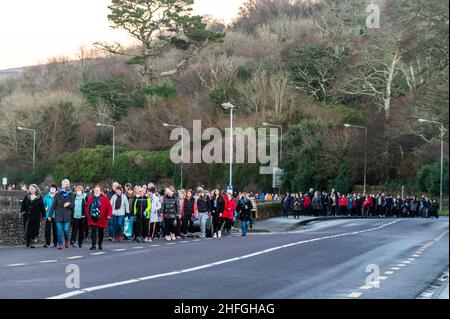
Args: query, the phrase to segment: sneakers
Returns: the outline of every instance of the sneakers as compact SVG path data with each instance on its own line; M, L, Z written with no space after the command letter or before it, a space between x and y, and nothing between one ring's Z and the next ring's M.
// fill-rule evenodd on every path
M65 241L65 247L66 249L70 247L70 242L69 241Z
M168 241L169 241L171 240L171 236L167 235L166 237L165 235L165 239Z
M176 240L176 236L174 234L170 234L172 235L170 236L172 241L175 241Z
M220 231L218 231L217 237L220 238L222 237L222 232Z
M45 244L43 247L44 248L50 248L50 245Z
M148 243L150 241L149 237L145 237L144 242Z
M62 250L63 248L63 246L62 245L58 245L57 248L58 250Z
M78 247L77 244L74 243L70 246L73 248L77 248Z
M92 251L94 251L98 249L94 246L93 246L89 249Z
M218 237L217 233L214 233L213 238L218 238Z

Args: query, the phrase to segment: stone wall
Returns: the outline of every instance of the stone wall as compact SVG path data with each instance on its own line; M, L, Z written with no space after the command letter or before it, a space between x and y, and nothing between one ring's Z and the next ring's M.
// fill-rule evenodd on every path
M16 245L23 244L23 224L20 209L21 203L27 192L17 191L0 191L0 245ZM44 225L41 225L40 237L43 237Z

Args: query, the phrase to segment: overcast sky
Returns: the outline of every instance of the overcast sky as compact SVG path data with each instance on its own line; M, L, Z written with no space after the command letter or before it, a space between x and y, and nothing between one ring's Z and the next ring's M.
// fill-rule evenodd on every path
M131 40L124 31L110 29L110 24L107 19L108 11L107 7L111 0L0 0L0 70L4 69L38 64L47 62L48 58L62 55L73 57L81 45L89 47L96 41L118 41L124 44L130 44ZM245 0L195 0L194 10L196 14L209 14L217 18L229 21L236 16L239 8Z

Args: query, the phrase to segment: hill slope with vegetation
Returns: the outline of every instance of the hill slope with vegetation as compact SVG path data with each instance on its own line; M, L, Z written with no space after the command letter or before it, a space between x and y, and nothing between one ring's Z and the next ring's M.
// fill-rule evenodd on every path
M137 3L157 4L165 1L113 0L109 19L115 27L126 28L138 40L135 48L124 48L99 42L94 50L80 49L78 62L56 57L43 67L31 69L19 77L0 81L0 173L17 182L41 182L49 176L60 180L64 175L77 181L95 183L113 177L121 181L139 182L162 179L178 183L178 168L169 161L168 150L174 143L161 124L165 122L180 124L191 130L193 119L201 119L204 127L228 128L229 118L219 105L228 100L237 105L235 124L240 127L258 127L264 121L284 124L284 188L303 190L310 187L328 189L335 187L344 193L362 182L364 163L364 135L362 131L344 128L345 123L368 126L368 183L372 185L407 185L409 190L419 190L436 194L439 177L439 127L417 123L420 117L448 124L448 0L398 0L382 1L380 29L367 29L365 25L367 1L355 0L290 1L286 0L249 0L242 8L238 18L232 25L226 26L212 19L193 16L189 10L191 1L176 0L180 5L169 21L156 20L149 25L146 11L130 12ZM226 165L191 164L186 167L187 186L194 186L200 183L212 186L225 185L227 180ZM235 178L241 187L270 190L271 176L259 176L258 165L236 165ZM111 156L110 148L96 145L111 145L111 131L94 126L98 122L115 125L119 154L114 168L108 162ZM29 135L16 130L17 125L35 128L37 132L37 171L31 174L31 140ZM448 177L444 187L448 193ZM136 29L147 32L145 37Z

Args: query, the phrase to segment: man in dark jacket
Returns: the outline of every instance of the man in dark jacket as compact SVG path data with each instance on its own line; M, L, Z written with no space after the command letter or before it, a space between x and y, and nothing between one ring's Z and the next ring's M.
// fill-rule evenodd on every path
M53 211L55 214L55 220L57 228L58 249L62 249L63 243L62 237L64 233L65 244L65 248L69 248L70 244L69 239L69 230L72 217L74 210L75 205L74 203L75 197L73 193L70 189L70 181L66 179L62 181L62 186L59 192L55 196L50 212L50 215Z
M293 199L290 192L288 191L283 198L282 203L283 215L284 213L284 218L288 218L289 216L289 212L292 207L293 203Z
M242 231L242 235L244 238L247 234L247 231L249 227L252 214L251 211L253 207L253 206L250 200L247 192L244 192L238 203L237 208L237 209L241 223Z

